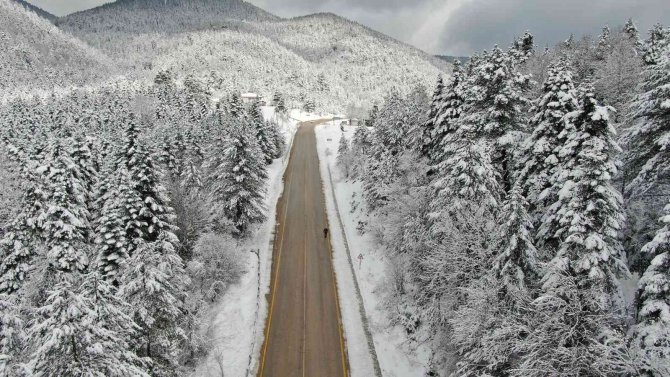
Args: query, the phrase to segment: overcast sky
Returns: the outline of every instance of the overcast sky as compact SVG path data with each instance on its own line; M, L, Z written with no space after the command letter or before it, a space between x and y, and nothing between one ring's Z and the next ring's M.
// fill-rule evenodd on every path
M571 32L577 35L588 33L597 34L603 25L608 24L613 27L623 24L629 17L633 17L643 35L655 23L660 22L666 25L670 22L670 0L248 0L252 3L280 16L288 17L320 12L332 12L356 21L434 54L465 55L485 49L490 49L495 43L506 47L512 39L527 30L534 34L539 45L552 45L567 38ZM85 9L107 2L103 0L28 0L34 4L58 16Z

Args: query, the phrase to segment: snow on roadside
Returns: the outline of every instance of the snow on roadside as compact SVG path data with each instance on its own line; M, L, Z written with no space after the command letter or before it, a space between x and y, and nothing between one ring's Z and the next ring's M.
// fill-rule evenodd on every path
M274 161L268 168L268 190L266 195L267 213L267 220L259 226L249 240L239 245L239 249L248 252L241 254L247 258L242 262L246 272L237 284L232 285L212 310L212 316L207 333L212 336L212 343L207 357L195 371L194 376L201 377L227 376L236 377L244 377L253 371L258 361L260 349L263 341L263 330L267 313L267 302L264 298L269 291L272 257L271 243L275 226L276 204L283 190L283 176L290 152L287 148L283 157ZM273 107L261 107L266 120L277 120L289 146L297 129L298 122L275 114ZM252 251L259 250L258 258Z
M386 295L388 261L382 249L369 234L360 235L356 229L361 209L352 210L352 197L362 201L362 188L359 182L346 181L340 177L340 173L336 165L338 143L342 134L338 122L330 122L316 128L317 147L321 164L321 173L325 187L328 215L333 237L334 261L348 353L353 377L374 375L370 363L360 355L369 352L362 328L362 322L357 309L357 303L350 270L334 205L328 171L329 166L333 179L335 193L346 236L355 265L354 270L359 284L382 373L387 377L400 377L425 376L430 356L430 351L425 345L411 345L402 327L391 325L387 310L384 306L383 301ZM350 141L356 127L344 126L344 134ZM359 266L358 255L364 256Z

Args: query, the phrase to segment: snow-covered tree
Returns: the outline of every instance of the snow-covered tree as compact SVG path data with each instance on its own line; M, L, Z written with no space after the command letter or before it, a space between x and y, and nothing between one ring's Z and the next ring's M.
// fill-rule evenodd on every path
M577 94L573 83L572 74L563 61L558 61L549 67L546 80L543 84L543 92L536 102L532 110L534 114L530 122L531 135L523 142L519 152L518 169L519 173L517 179L523 194L527 197L531 214L535 217L540 213L545 206L554 202L562 183L558 178L560 161L558 155L567 135L563 132L565 127L564 116L577 108Z
M421 152L425 157L430 157L435 147L435 139L433 135L435 134L435 122L438 111L444 101L444 84L442 75L439 75L432 97L428 118L423 128Z
M337 163L340 168L343 172L346 179L349 177L351 155L350 152L349 142L343 133L340 138L338 146Z
M316 110L316 106L314 100L310 98L310 99L305 100L304 104L303 105L303 111L307 113L312 113Z
M616 276L627 271L619 236L624 220L621 204L621 196L611 183L617 172L617 157L621 150L614 139L615 132L609 120L608 108L599 105L589 85L585 85L581 90L578 109L566 115L566 122L571 123L563 132L569 132L566 142L559 153L560 164L560 178L564 183L558 194L558 200L549 207L543 218L538 237L541 245L545 245L550 240L558 241L558 250L549 265L545 279L551 280L551 275L564 274L581 277L583 284L596 285L609 294L618 295Z
M660 24L655 24L649 32L649 38L644 43L643 61L648 65L653 65L658 64L670 42L670 32Z
M172 375L177 366L178 356L177 352L179 343L184 341L184 332L179 326L183 311L185 288L188 283L188 278L185 274L183 262L176 251L175 245L178 241L173 233L163 230L155 241L148 242L140 241L131 256L123 262L120 280L119 296L130 306L129 310L132 318L139 327L139 336L133 340L132 345L139 356L150 358L152 362L150 370L153 375Z
M89 253L87 246L91 230L86 200L90 195L86 190L84 183L76 176L77 167L70 157L69 146L57 138L52 141L47 163L44 167L47 192L45 199L46 210L42 219L43 237L46 243L48 259L53 268L62 271L85 271L89 263Z
M27 335L25 332L25 326L24 321L20 312L20 307L17 303L18 299L6 294L0 294L0 375L6 376L15 375L21 375L22 366L20 356L27 342Z
M452 139L448 135L454 132L458 127L456 120L460 117L463 101L461 93L463 88L461 86L465 78L459 60L454 63L452 74L444 89L444 94L434 121L434 130L430 137L432 141L432 146L431 151L428 155L433 166L438 170L440 169L440 164L447 160L450 152Z
M215 175L220 182L214 188L215 197L222 207L223 215L233 222L235 235L242 236L246 234L252 224L262 222L265 218L265 194L265 185L267 174L262 152L255 139L250 133L250 125L242 122L234 122L231 126L230 133L225 142L225 149L223 153L223 158L219 165L214 167Z
M266 163L269 164L277 157L276 142L275 137L277 135L270 130L269 125L264 119L261 110L259 102L254 102L248 110L249 121L255 131L255 135L258 145L261 149Z
M102 207L100 212L101 216L95 220L95 229L97 249L97 265L102 275L106 278L111 279L115 279L119 273L121 263L128 257L131 246L131 240L127 238L126 230L127 222L130 218L126 212L126 207L123 199L123 195L129 192L128 182L128 174L124 167L113 173L114 181L114 186L110 188L109 197L105 200L100 201Z
M244 114L244 108L241 97L237 92L233 92L228 97L225 109L227 114L231 115L233 117L242 117Z
M670 176L670 45L658 59L656 64L648 66L633 105L634 125L624 134L624 141L627 147L625 158L625 166L627 175L631 178L627 183L626 191L628 195L642 194L667 181Z
M112 294L112 287L95 272L84 274L73 272L58 272L55 285L47 290L46 304L37 309L37 316L29 330L31 348L33 348L29 369L37 375L54 376L148 376L143 366L144 362L131 350L128 341L135 335L136 325L122 310L126 305Z
M642 248L642 252L650 254L653 258L638 283L637 302L637 324L633 327L631 337L631 348L635 354L639 356L645 375L654 376L662 376L670 373L670 203L665 208L665 212L660 221L662 226L651 241Z
M474 66L464 85L466 89L463 93L464 103L462 112L458 122L475 131L477 136L491 141L495 147L492 153L492 162L500 174L501 181L505 191L510 191L512 180L512 156L519 138L518 133L526 127L526 119L524 108L529 102L525 97L523 92L529 83L529 77L519 72L512 58L496 46L491 52L482 57L482 61Z
M534 245L532 233L533 226L527 212L528 204L523 196L519 186L515 186L509 194L503 205L501 218L505 221L502 232L504 240L502 252L494 258L493 271L505 286L512 287L522 290L533 284L540 275L539 258L538 253Z
M510 54L516 59L520 62L526 61L535 51L534 36L527 30L521 37L515 39L510 50Z
M598 60L605 60L606 57L610 52L612 48L611 39L611 32L607 24L602 30L601 34L599 35L595 51L595 58Z
M169 200L162 185L160 184L159 171L139 136L139 132L134 122L130 122L126 130L123 148L123 152L118 165L123 165L127 171L127 190L121 193L126 213L126 236L131 242L129 253L132 254L136 243L141 240L149 242L155 241L163 230L171 230L173 213L169 205Z

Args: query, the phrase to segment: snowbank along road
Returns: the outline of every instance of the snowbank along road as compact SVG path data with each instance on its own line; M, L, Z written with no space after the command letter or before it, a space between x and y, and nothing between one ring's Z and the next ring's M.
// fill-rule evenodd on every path
M336 282L332 262L332 251L329 236L324 238L324 230L328 227L314 131L314 127L323 121L304 122L297 132L285 176L285 189L277 208L277 230L273 255L273 269L269 301L270 306L265 333L265 340L261 353L259 376L282 376L336 377L349 375L338 300Z

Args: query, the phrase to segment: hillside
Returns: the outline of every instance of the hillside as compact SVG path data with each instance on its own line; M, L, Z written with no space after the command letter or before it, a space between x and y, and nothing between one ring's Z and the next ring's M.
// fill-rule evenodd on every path
M95 8L65 16L56 22L62 29L78 36L84 40L95 45L99 42L98 37L113 35L154 33L171 34L200 30L218 29L229 26L232 21L271 21L279 18L243 0L119 0Z
M21 5L9 0L0 0L0 52L0 69L3 73L0 77L0 93L5 94L28 87L32 89L46 89L73 84L79 85L106 78L113 69L113 65L101 54L80 41L67 35L43 18L32 12L28 11Z
M21 5L28 10L33 12L37 14L39 16L48 20L53 23L57 18L56 16L42 9L23 0L11 0Z
M151 0L125 0L68 16L59 20L60 27L119 60L140 78L152 78L159 70L171 69L179 75L192 74L212 83L223 92L235 90L253 90L269 96L277 89L297 102L309 97L315 99L319 108L343 111L354 104L368 107L395 86L405 91L417 84L432 86L438 74L449 69L447 63L363 26L332 14L319 14L289 19L280 19L248 3L238 0L215 1L211 0L174 0L166 2Z

